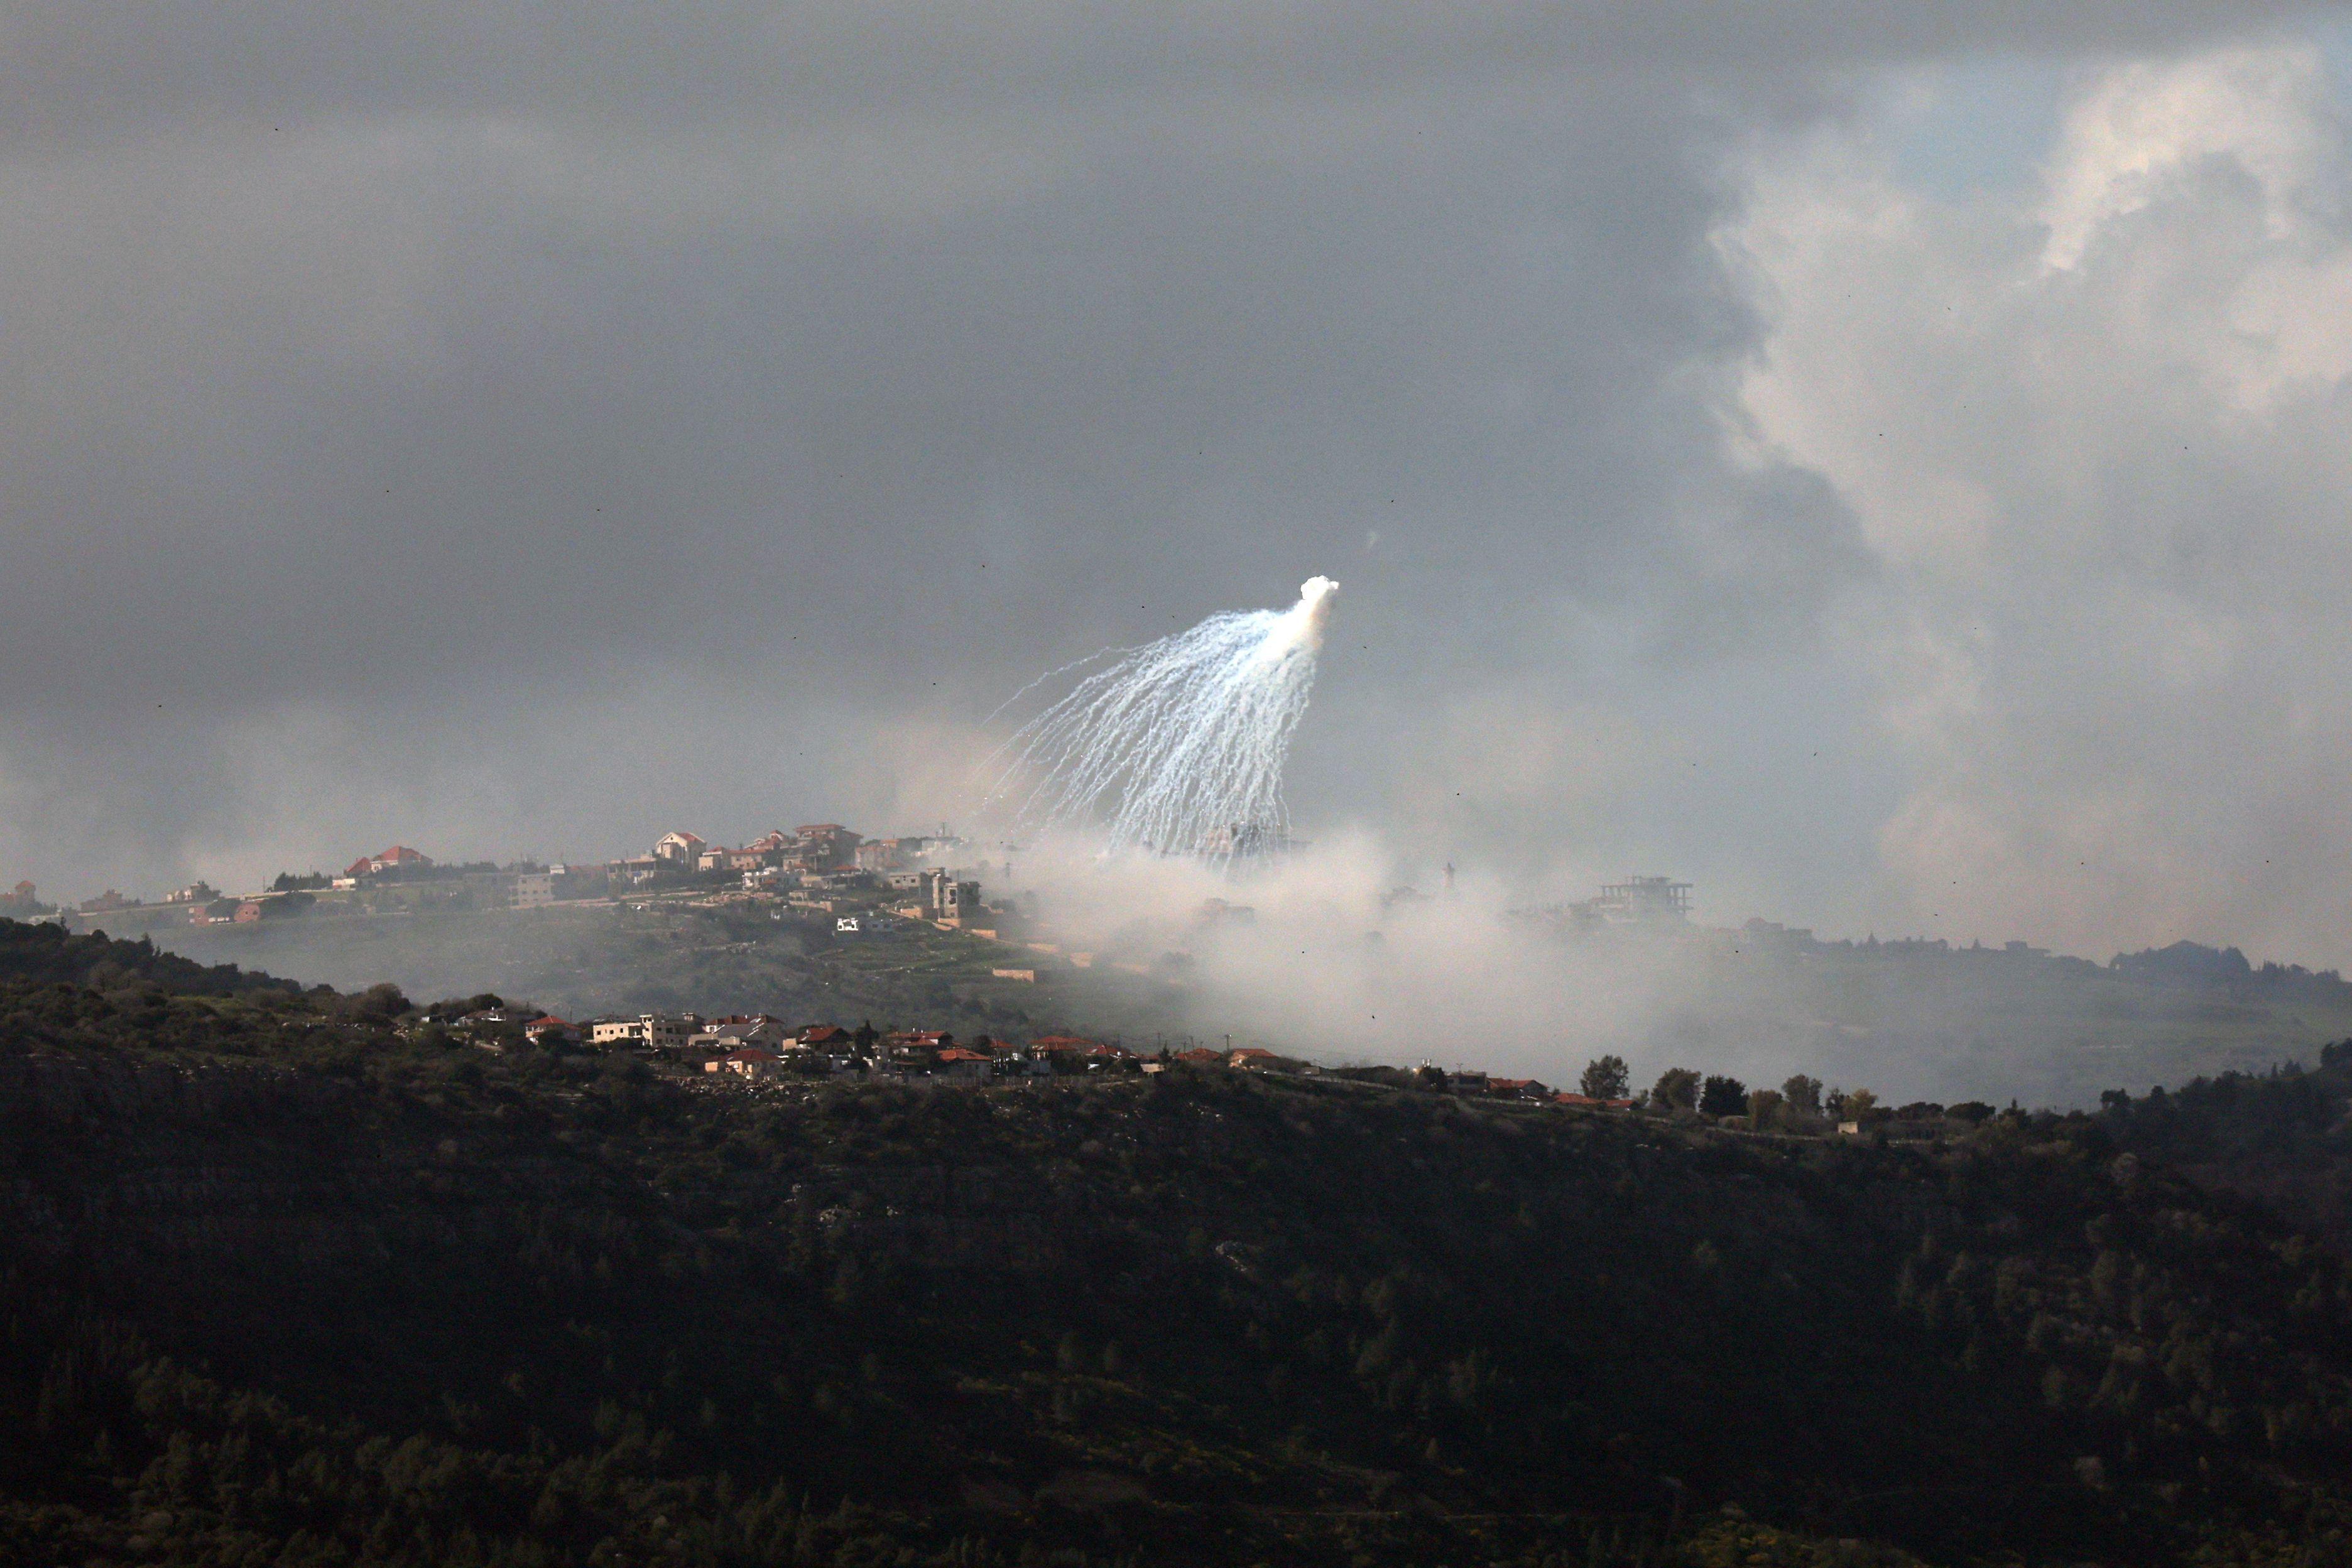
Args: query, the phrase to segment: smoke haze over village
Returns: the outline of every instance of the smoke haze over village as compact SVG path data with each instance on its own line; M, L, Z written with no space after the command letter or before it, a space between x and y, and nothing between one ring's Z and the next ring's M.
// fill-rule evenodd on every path
M2318 965L2352 960L2352 231L2341 10L2297 5L1645 5L1007 6L950 22L923 6L590 8L551 43L541 12L497 1L461 7L100 5L11 16L0 85L0 878L65 894L252 883L400 841L447 859L633 856L670 826L739 843L778 825L843 821L875 835L967 819L1006 730L988 716L1040 671L1289 596L1314 572L1347 584L1288 776L1298 833L1348 852L1351 885L1432 884L1449 862L1496 907L1554 901L1637 869L1689 879L1715 923L1761 914L1838 933L2022 940L2095 956L2190 938Z

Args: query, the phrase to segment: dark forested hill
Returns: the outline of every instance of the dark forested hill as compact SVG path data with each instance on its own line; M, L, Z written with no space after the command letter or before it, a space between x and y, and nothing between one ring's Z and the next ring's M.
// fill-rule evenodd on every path
M625 1058L488 1052L399 1033L399 1001L221 984L203 992L141 973L132 949L79 955L81 985L35 964L0 984L0 1561L198 1563L1439 1563L2342 1561L2352 1455L2352 1277L2342 1254L2248 1200L2198 1185L2106 1118L2003 1116L1940 1143L1768 1137L1701 1123L1462 1101L1439 1094L1216 1071L1047 1089L711 1091L658 1081Z
M157 949L146 939L131 942L111 940L102 932L74 935L57 924L0 919L0 983L58 983L92 988L117 988L136 984L175 994L230 995L262 990L292 990L292 984L240 969L231 964L206 965Z
M2184 1170L2208 1186L2257 1196L2341 1244L2352 1242L2352 1040L2325 1047L2315 1071L2290 1064L2263 1074L2231 1073L2195 1079L2169 1093L2160 1088L2141 1098L2113 1090L2104 1097L2100 1124L2123 1147Z

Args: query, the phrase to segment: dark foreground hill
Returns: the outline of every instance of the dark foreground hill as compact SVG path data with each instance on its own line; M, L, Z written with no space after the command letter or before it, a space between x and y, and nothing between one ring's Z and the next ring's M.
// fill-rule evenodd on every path
M2250 1199L2201 1187L2094 1118L2000 1116L1968 1135L1910 1145L1759 1136L1723 1128L1215 1071L1047 1089L707 1091L659 1082L625 1059L481 1052L400 1035L398 998L170 983L128 952L79 955L81 984L1 954L0 1036L0 1561L214 1563L1489 1563L1979 1562L2287 1563L2344 1561L2352 1493L2352 1268Z

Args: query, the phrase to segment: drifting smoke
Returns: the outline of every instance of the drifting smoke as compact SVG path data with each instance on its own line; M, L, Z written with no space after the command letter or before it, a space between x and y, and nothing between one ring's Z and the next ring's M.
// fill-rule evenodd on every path
M1230 612L1116 658L1016 732L1008 748L1015 756L1005 778L1026 780L1015 820L1043 826L1104 822L1110 851L1132 848L1220 860L1286 845L1288 822L1281 782L1292 736L1307 707L1338 583L1318 575L1303 584L1297 603L1286 611Z

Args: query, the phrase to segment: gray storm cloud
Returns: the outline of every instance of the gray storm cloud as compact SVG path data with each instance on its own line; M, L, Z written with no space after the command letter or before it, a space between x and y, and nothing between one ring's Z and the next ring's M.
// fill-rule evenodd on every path
M2063 717L2045 700L1946 718L1951 689L2029 690L1962 647L1968 596L2051 578L2029 552L1971 579L1922 563L1918 497L1887 499L1832 415L1933 403L1923 363L1986 393L1926 471L1972 473L2034 407L1990 333L1941 357L1912 355L1919 323L1875 320L1843 365L1819 348L1838 243L1874 288L1906 266L1816 209L1906 195L1799 157L1869 122L1881 79L2000 50L2103 65L2298 25L2239 5L2007 7L1992 19L1926 5L1265 7L1034 5L971 17L916 5L587 7L552 42L543 13L519 5L21 9L7 16L0 94L0 870L72 889L332 863L394 837L457 854L614 853L680 819L725 837L814 816L889 826L957 811L992 709L1042 668L1282 596L1309 570L1349 584L1292 781L1303 819L1368 825L1400 856L1486 858L1503 879L1664 858L1725 899L1819 919L1943 918L1919 898L1963 842L2016 858L2037 799L2108 799L2116 821L2164 833L2189 816L2151 740L2105 782L2047 762ZM2319 257L2332 232L2304 212L2326 152L2183 134L2182 183L2053 184L2052 213L1919 244L1939 266L1991 267L1967 245L2011 245L2051 331L2137 346L2129 399L2166 395L2158 316L2094 324L2099 277L2151 226L2257 232ZM2205 835L2133 868L2066 929L2092 942L2143 884L2176 923L2241 913L2183 892L2260 849L2252 831ZM2198 675L2232 635L2178 566L2171 600L2121 585L2101 613ZM2210 452L2213 493L2251 507L2277 464L2325 445L2326 409L2242 382L2305 434ZM2001 652L2097 705L2133 677L2055 634L2016 637ZM2162 141L2115 76L2085 90L2059 163L2097 141ZM2283 771L2257 805L2273 824L2326 823L2334 797ZM2024 918L2033 887L1965 869L1986 935ZM2311 695L2258 709L2250 741L2336 733ZM2268 308L2252 287L2184 295L2168 331ZM2055 479L1989 540L2022 539L2071 493ZM2279 668L2323 627L2315 616L2265 638ZM2235 599L2294 567L2283 535ZM2273 939L2318 957L2319 927L2278 921ZM2179 417L2234 431L2227 398ZM2297 490L2324 513L2334 468ZM2191 93L2176 120L2224 113Z
M1828 479L1853 510L1879 575L1843 610L1836 657L1870 670L1882 726L1906 763L1902 796L1876 830L1881 860L1919 923L1963 934L2002 927L2082 951L2196 938L2342 961L2352 844L2332 824L2352 807L2352 769L2340 698L2352 668L2341 608L2352 594L2344 390L2352 368L2352 228L2338 194L2350 172L2336 96L2315 48L2276 44L2115 66L2081 82L2038 179L2011 201L1953 203L1904 189L1882 161L1844 137L1818 140L1760 170L1750 203L1725 238L1767 278L1778 307L1740 400L1767 448Z

